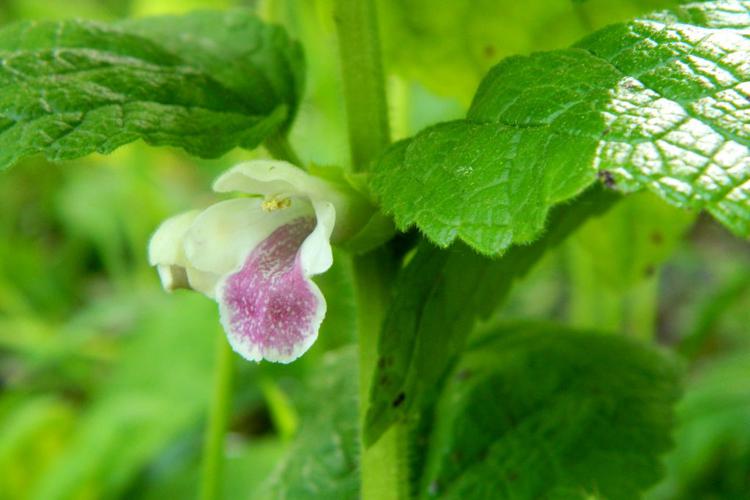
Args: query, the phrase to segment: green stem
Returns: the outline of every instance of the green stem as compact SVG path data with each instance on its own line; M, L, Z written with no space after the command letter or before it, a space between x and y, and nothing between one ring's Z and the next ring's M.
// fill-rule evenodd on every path
M225 337L217 333L217 349L213 391L207 431L204 444L200 496L200 500L214 500L220 498L220 491L222 468L224 460L224 450L225 436L232 392L233 366L233 352Z
M365 170L370 161L382 151L390 142L386 95L381 58L375 5L373 0L334 0L334 18L336 22L341 60L345 103L347 114L351 161L354 170Z
M401 500L409 498L409 492L406 453L407 439L405 425L396 423L374 444L366 449L363 434L367 411L369 407L370 389L377 361L377 345L384 312L387 304L390 276L387 256L384 251L376 251L356 259L354 263L355 277L355 297L358 311L357 322L359 338L359 357L360 445L362 450L360 462L361 482L361 491L360 498L364 500Z
M360 387L359 394L361 495L362 500L396 500L408 498L408 490L405 427L396 424L376 443L366 449L363 437L364 423L369 404L371 380L376 366L378 338L389 293L390 260L385 251L377 251L356 258L354 264L356 297L358 317ZM365 170L369 164L390 142L386 95L380 52L374 0L334 0L334 13L339 41L345 102L346 106L352 166L353 170Z
M281 133L277 133L266 138L264 145L273 158L286 161L300 167L304 166L301 160L289 142L287 136Z

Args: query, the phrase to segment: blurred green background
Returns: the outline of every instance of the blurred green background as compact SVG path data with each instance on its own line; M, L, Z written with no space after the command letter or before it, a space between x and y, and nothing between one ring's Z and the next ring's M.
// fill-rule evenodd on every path
M163 293L145 258L148 238L160 221L172 214L216 201L209 189L211 179L232 163L266 153L237 150L218 160L195 160L178 151L135 143L108 155L57 165L33 158L0 175L0 434L0 499L194 498L198 482L201 450L213 379L214 351L224 340L213 301L189 292ZM684 358L686 386L672 453L666 458L669 474L648 496L655 499L737 499L750 497L750 245L735 239L707 218L673 210L645 194L634 197L600 220L591 221L566 246L546 257L492 322L518 318L550 318L657 339ZM486 49L468 65L450 42L438 48L434 36L459 36L447 20L420 27L391 0L381 0L394 136L403 137L433 122L461 116L479 78L490 64L506 54L566 45L593 28L667 2L616 2L618 10L604 2L547 2L562 7L543 22L532 13L493 9L512 16L512 31L491 31L494 13L473 30L471 43ZM223 485L224 498L255 498L291 442L299 422L305 380L319 367L326 352L354 342L354 313L348 256L338 253L334 268L319 279L330 306L320 339L309 353L292 365L251 364L235 356L236 374ZM347 152L334 31L328 1L88 0L7 0L0 2L0 24L23 19L91 18L100 20L241 5L256 8L265 19L282 24L304 44L309 65L306 95L290 140L304 159L323 164L346 164ZM504 9L516 2L498 2Z

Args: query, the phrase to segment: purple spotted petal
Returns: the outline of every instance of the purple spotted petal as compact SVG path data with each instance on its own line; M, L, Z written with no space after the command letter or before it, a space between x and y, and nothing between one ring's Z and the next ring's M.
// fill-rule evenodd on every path
M222 322L234 349L248 359L288 362L298 358L314 341L325 311L325 302L317 286L303 273L299 250L302 243L315 227L315 218L300 218L279 227L250 253L241 269L226 278L220 289L219 300Z

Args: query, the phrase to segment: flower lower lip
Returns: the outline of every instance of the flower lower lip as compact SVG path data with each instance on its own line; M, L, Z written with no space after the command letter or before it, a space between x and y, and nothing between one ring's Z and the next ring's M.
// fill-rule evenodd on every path
M298 218L280 227L254 249L248 256L240 270L226 278L220 286L218 296L222 321L234 349L249 359L264 359L283 362L295 359L314 342L325 308L325 303L316 285L305 276L300 260L300 247L315 227L315 220L311 218Z

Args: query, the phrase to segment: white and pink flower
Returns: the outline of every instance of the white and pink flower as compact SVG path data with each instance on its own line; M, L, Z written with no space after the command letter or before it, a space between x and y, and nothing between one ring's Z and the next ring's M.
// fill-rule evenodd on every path
M247 359L257 361L264 360L287 363L301 356L315 341L326 310L325 298L311 277L329 270L333 262L331 240L345 240L362 226L362 216L371 213L368 204L346 186L313 176L286 162L259 160L240 164L228 170L215 181L213 188L218 192L237 192L259 196L236 198L219 202L202 211L194 210L168 219L156 231L149 244L149 260L158 270L164 289L192 288L218 301L222 325L234 350Z

